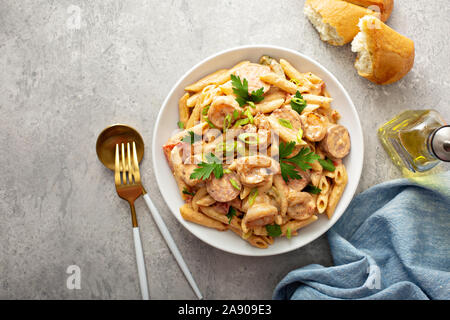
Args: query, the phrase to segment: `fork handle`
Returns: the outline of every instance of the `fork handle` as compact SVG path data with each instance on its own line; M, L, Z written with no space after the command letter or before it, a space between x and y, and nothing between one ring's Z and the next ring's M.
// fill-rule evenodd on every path
M140 287L142 298L142 300L149 300L148 284L147 282L146 271L143 252L142 245L140 237L139 227L133 227L133 233L137 264L139 279Z
M178 264L192 288L198 298L199 299L203 299L202 295L197 285L184 260L171 235L164 222L157 209L154 205L147 193L144 193L143 197L151 213L154 220L167 244Z

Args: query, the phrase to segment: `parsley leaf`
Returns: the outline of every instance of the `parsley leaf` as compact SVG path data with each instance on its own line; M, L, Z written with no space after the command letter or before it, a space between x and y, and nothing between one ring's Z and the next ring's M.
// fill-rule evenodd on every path
M289 178L294 179L302 179L301 175L298 174L296 166L302 170L305 171L312 168L311 163L319 159L321 157L313 152L308 148L303 147L297 155L291 158L287 158L293 151L296 144L294 140L290 142L286 143L281 142L279 148L279 152L281 172L282 176L285 181L288 181Z
M290 164L286 162L281 161L280 164L281 169L281 173L283 178L286 182L290 179L288 178L297 179L302 179L302 178L298 173L294 165Z
M291 158L287 159L283 159L283 162L284 161L296 164L301 170L305 171L312 168L310 164L319 159L320 159L320 156L316 154L308 148L303 147L297 155Z
M196 142L201 140L201 136L196 134L192 131L188 131L188 134L190 135L185 135L187 136L183 137L181 141L191 144L195 143Z
M331 160L327 158L326 160L320 159L318 159L318 161L323 168L328 171L333 172L334 172L336 168Z
M228 212L226 216L227 216L229 224L231 224L231 219L232 221L233 216L236 216L236 210L235 208L230 206Z
M285 158L290 155L293 151L295 147L296 143L293 141L291 141L287 143L281 142L279 146L279 155L280 159L283 158Z
M280 226L275 224L276 225L267 225L265 226L269 236L276 237L280 236L282 233L281 228Z
M263 93L264 95L264 87L257 90L253 91L249 94L248 89L248 82L245 78L241 81L240 77L232 74L230 75L232 84L233 92L236 96L236 100L241 107L245 106L247 103L253 107L255 103L261 102L264 98Z
M188 191L188 190L185 186L182 192L184 194L188 195L195 196L195 193Z
M290 104L293 110L297 111L300 115L307 105L307 103L299 91L297 91L294 97L291 98L291 100Z
M314 185L309 184L301 191L307 192L313 194L319 194L322 190L319 188L314 186Z
M223 167L220 160L212 153L206 155L206 158L208 162L202 162L198 164L198 168L195 168L193 172L190 176L190 179L198 179L205 180L209 178L212 172L216 178L219 179L223 176Z

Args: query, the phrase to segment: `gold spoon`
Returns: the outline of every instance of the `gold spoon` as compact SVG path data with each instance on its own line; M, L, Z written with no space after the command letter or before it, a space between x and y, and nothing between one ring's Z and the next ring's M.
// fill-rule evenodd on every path
M114 170L115 166L115 160L116 144L129 143L131 144L135 141L138 163L142 160L144 152L144 143L140 134L133 128L129 126L121 124L117 124L105 128L100 134L97 140L96 148L98 157L103 164L109 169ZM203 299L202 295L179 250L156 207L153 203L141 183L143 197L158 228L181 269L196 295L199 299ZM136 219L134 216L132 219Z

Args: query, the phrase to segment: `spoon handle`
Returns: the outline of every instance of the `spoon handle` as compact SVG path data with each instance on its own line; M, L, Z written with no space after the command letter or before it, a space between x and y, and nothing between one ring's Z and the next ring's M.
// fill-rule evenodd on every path
M160 231L168 246L175 258L178 264L192 288L195 293L199 299L203 299L202 295L197 285L184 260L171 235L159 213L157 209L154 205L147 193L146 192L143 196L146 203L151 213L154 220Z

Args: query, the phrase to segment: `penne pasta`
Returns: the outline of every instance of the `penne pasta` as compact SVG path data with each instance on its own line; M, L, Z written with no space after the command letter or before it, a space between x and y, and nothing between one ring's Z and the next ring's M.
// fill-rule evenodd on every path
M279 195L280 201L280 215L285 216L287 211L287 207L288 207L286 190L287 188L286 184L281 175L275 175L274 178L274 184L277 191Z
M192 203L191 203L194 210L195 211L199 211L199 207L197 203L197 201L204 197L208 194L206 189L207 188L203 187L196 192L192 200Z
M189 129L193 127L199 122L200 122L200 120L202 109L203 108L200 102L197 100L196 106L194 108L185 126L186 129Z
M325 212L330 220L332 216L341 197L345 189L346 183L343 184L335 184L332 189L328 200L328 205Z
M304 94L302 95L309 105L310 104L318 105L321 107L328 109L330 108L330 103L331 103L333 99L332 98L315 95L309 94Z
M229 222L229 218L225 215L218 212L212 207L204 207L200 206L200 211L209 217L222 223L226 225L229 225L235 228L240 228L241 224L241 220L235 216L233 216L230 223Z
M305 220L291 220L289 221L283 225L281 227L282 236L286 236L287 229L291 229L291 233L300 229L310 224L318 219L319 218L315 215L314 215L309 218Z
M201 93L199 92L197 93L196 93L191 96L187 99L186 104L189 108L191 108L195 106L198 99Z
M222 78L222 77L230 71L226 69L222 69L208 75L196 82L186 87L185 86L185 91L197 92L201 91L207 86L213 84L218 84L218 83Z
M185 93L179 101L179 117L180 121L183 125L183 127L185 127L187 122L189 119L189 109L187 106L187 101L189 97L189 93Z
M188 204L184 204L180 209L181 216L186 220L206 227L213 228L220 231L223 231L228 229L228 227L224 224L207 216L202 213L193 210L191 206Z
M291 94L295 94L298 90L299 92L299 87L295 84L294 83L287 80L274 73L268 73L268 74L261 76L260 79L265 82L275 86Z
M321 190L321 194L326 194L328 193L330 189L330 185L326 176L324 175L322 175L319 181L318 188L322 189Z
M258 104L256 104L256 110L254 113L258 112L265 113L270 113L279 108L283 105L285 100L282 98L280 99L279 99L268 101L264 101ZM254 110L255 110L255 109L251 109Z
M348 179L347 173L344 165L342 163L337 166L334 172L335 177L334 175L335 183L338 184L346 184Z
M324 213L328 205L329 194L327 193L325 194L319 194L317 197L316 201L316 205L317 209L320 214Z

